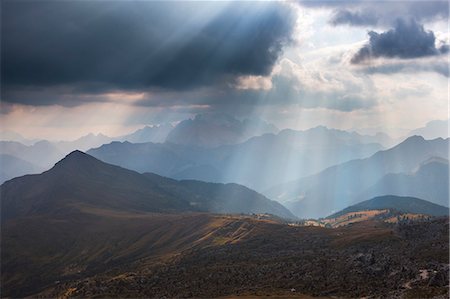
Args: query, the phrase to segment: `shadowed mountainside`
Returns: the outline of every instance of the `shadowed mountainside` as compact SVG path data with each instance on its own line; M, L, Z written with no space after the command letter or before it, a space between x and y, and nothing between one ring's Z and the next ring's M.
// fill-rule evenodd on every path
M160 212L203 211L226 213L270 213L281 217L296 218L280 204L270 200L252 190L236 184L218 184L198 182L180 182L151 174L143 175L136 172L102 162L80 151L74 151L56 164L53 168L39 175L29 175L8 181L0 187L1 194L2 218L6 219L41 214L55 214L64 213L79 204L125 211Z

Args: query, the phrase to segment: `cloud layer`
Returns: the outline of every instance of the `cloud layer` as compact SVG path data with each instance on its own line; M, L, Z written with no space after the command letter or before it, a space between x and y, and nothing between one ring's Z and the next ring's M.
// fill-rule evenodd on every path
M7 1L2 6L2 66L1 70L3 90L2 100L6 101L37 105L41 104L60 103L61 97L51 95L51 89L59 94L98 93L113 90L186 90L235 80L238 76L247 75L263 76L269 74L282 51L282 47L291 42L291 35L295 21L295 15L287 6L280 3L237 4L225 3L200 3L182 2L175 5L161 2L76 1L62 2L17 2ZM21 96L28 90L48 90L40 97L33 98Z

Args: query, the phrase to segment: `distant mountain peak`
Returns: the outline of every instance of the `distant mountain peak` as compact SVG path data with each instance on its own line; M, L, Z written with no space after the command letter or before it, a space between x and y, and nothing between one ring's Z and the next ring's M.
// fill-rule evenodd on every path
M407 138L396 146L397 147L401 147L407 145L412 145L420 143L424 143L426 141L424 137L419 135L414 135Z
M79 150L74 150L63 158L63 159L56 163L54 168L65 167L70 167L74 166L81 167L87 163L97 162L101 162L100 161L93 157Z
M408 137L405 141L419 140L422 141L426 139L423 136L419 135L415 135Z
M66 155L64 159L68 159L69 157L69 159L77 157L80 157L89 156L89 155L79 150L75 150L73 151L67 155Z

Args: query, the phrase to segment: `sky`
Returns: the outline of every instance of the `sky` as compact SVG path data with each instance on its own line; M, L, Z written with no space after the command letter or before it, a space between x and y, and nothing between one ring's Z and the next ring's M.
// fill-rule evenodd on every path
M380 1L358 0L258 2L192 2L104 1L47 1L3 0L1 4L1 73L0 124L3 130L11 130L29 138L74 139L91 132L115 136L130 132L149 124L175 123L199 113L222 112L241 118L262 118L281 128L305 129L319 125L371 133L382 131L395 136L425 125L429 120L448 119L449 35L448 1Z

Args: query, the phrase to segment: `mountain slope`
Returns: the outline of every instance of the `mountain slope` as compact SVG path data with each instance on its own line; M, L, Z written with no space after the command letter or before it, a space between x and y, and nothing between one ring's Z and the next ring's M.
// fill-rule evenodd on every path
M384 176L372 186L363 192L360 197L363 198L370 198L379 195L387 194L403 196L413 196L426 199L432 202L445 206L449 206L449 165L448 160L441 158L431 158L421 163L417 170L410 174L400 173L392 173Z
M303 217L323 217L361 200L360 195L384 176L390 173L409 173L416 169L419 163L433 157L448 158L449 139L441 139L427 140L419 136L413 136L394 147L384 151L380 151L368 158L364 159L354 160L328 168L314 175L269 189L264 193L270 198L280 201L298 216Z
M373 198L348 207L325 218L335 218L350 212L357 212L369 210L376 210L391 209L403 213L424 214L434 216L449 216L449 208L426 201L418 198L410 197L406 197L387 195Z
M333 229L314 227L295 227L280 223L247 217L200 214L166 214L98 213L92 211L76 219L54 218L28 218L10 222L2 235L2 293L4 297L75 298L236 298L361 298L365 296L380 298L404 297L409 298L424 298L423 293L444 298L448 295L448 219L435 219L395 226L380 222L363 222L350 226ZM423 271L430 275L425 279L415 279ZM404 288L405 283L411 284L411 289Z
M244 186L232 183L227 184L215 183L207 183L199 181L189 180L178 181L166 178L150 173L143 174L153 181L157 183L160 188L176 197L185 199L192 206L215 213L269 213L286 218L296 218L281 205L275 201L270 200L258 193Z
M36 215L49 215L61 213L72 213L78 206L86 205L106 209L116 209L124 211L150 211L154 212L175 210L173 211L190 210L189 206L185 201L173 197L166 193L153 183L138 173L115 166L107 164L79 151L74 151L56 164L53 168L39 175L29 175L11 180L3 184L0 188L1 193L2 217L4 219Z
M39 175L30 175L8 181L0 187L1 197L2 219L6 219L36 215L52 215L62 213L69 213L84 206L106 209L135 212L169 212L192 211L204 211L244 213L269 213L284 217L294 218L290 212L279 204L271 201L259 194L242 186L205 184L200 182L188 184L153 175L144 175L116 166L107 164L79 151L74 151L59 162L51 169ZM197 197L202 198L194 203L188 200L183 193L189 193L192 199ZM168 183L170 180L170 187L162 187ZM175 192L178 187L181 191Z

